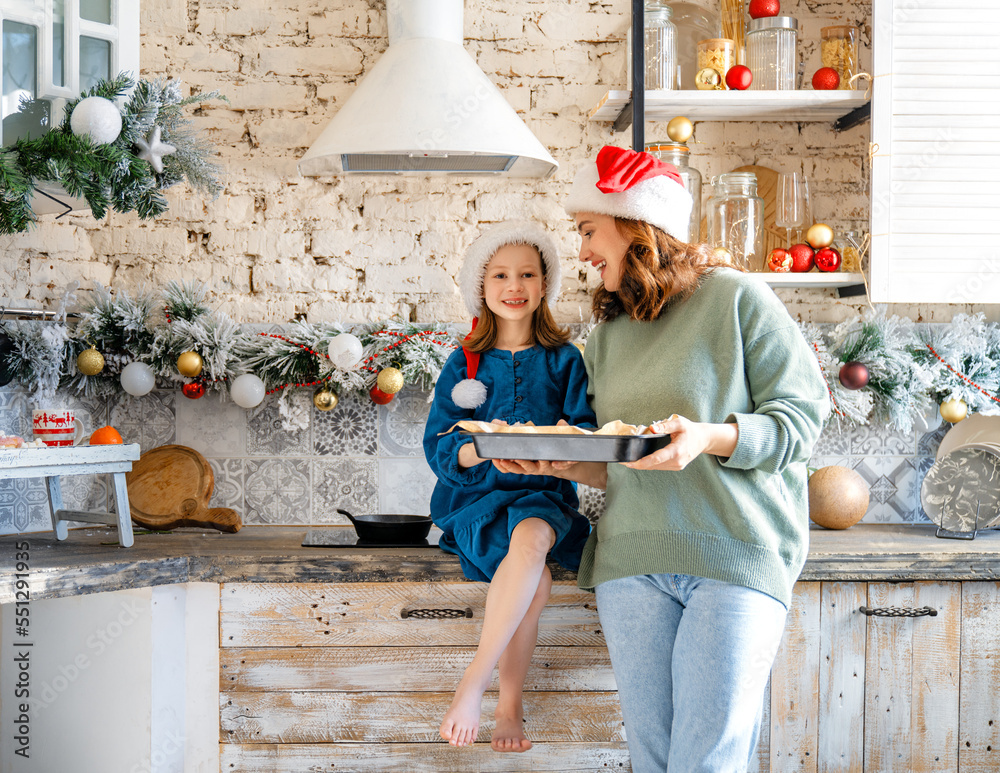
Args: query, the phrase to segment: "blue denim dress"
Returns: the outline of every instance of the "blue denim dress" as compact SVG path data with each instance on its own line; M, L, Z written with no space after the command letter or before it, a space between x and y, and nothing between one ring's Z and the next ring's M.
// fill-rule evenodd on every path
M482 353L476 378L488 388L486 402L474 410L458 407L450 397L455 384L467 377L465 354L459 349L448 359L436 384L434 401L429 414L423 442L426 459L438 479L431 501L431 519L444 532L438 543L442 549L459 557L466 578L489 582L508 550L511 532L520 521L533 517L544 519L555 531L556 541L549 555L563 567L575 571L579 566L582 549L590 530L588 521L578 510L579 502L574 484L559 478L501 473L488 461L467 469L458 467L459 446L472 441L457 431L447 432L457 421L469 419L483 421L501 419L511 424L530 421L537 425L554 425L561 419L578 426L595 427L595 416L587 401L587 377L581 354L575 346L568 344L551 350L537 346L515 353L495 349Z

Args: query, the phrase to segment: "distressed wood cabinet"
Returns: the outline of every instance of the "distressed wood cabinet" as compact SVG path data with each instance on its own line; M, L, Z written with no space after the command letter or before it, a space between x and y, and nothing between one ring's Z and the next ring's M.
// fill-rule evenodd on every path
M526 729L535 746L527 754L495 754L489 747L496 692L487 693L478 745L456 750L441 740L436 731L463 671L472 658L479 635L486 595L484 583L428 582L309 584L224 584L221 590L220 710L221 770L288 772L308 770L393 771L597 771L630 769L615 686L592 594L581 592L571 582L555 582L551 599L540 620L539 640L526 685Z
M223 584L221 594L220 709L222 771L348 770L355 771L598 771L630 769L614 681L592 597L565 581L557 583L540 625L539 646L527 681L526 727L536 746L525 755L498 755L488 749L495 693L487 693L479 745L456 750L439 740L437 727L477 642L485 596L484 584L459 582L405 582L313 584ZM755 770L779 773L963 771L975 773L1000 770L1000 582L854 582L812 581L798 583L784 638L773 668ZM867 617L860 607L932 608L935 617Z

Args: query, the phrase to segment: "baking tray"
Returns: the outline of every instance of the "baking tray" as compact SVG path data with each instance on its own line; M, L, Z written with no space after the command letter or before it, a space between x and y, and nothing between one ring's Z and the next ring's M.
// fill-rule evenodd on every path
M472 439L478 456L485 459L516 459L558 461L604 462L629 462L637 460L666 446L670 441L670 434L616 435L578 434L478 433L464 431L460 432Z

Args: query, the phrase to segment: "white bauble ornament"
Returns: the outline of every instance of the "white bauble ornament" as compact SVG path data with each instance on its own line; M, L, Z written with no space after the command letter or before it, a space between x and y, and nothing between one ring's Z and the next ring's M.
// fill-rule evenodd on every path
M117 106L111 101L102 97L92 96L81 100L74 108L70 118L70 123L73 133L78 136L88 136L93 144L100 145L112 142L119 137L122 127L122 118Z
M329 341L327 353L330 359L336 367L342 370L348 370L355 367L362 358L364 353L363 345L359 338L349 333L340 333Z
M257 376L253 374L244 374L234 379L230 388L230 394L234 402L241 407L248 409L255 407L263 401L266 391L264 382Z
M155 379L153 371L147 364L139 362L132 362L123 369L120 376L120 381L123 389L129 394L135 396L142 396L148 394L153 388L155 384Z

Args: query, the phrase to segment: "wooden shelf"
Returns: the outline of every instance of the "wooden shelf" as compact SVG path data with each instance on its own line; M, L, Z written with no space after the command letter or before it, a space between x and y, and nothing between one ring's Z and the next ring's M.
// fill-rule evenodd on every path
M667 121L681 114L693 121L833 121L869 103L864 91L819 91L805 90L783 91L706 91L684 90L649 90L645 92L646 121ZM589 115L589 120L615 123L615 130L622 130L631 124L631 90L609 90Z
M863 273L847 272L816 272L794 273L753 272L764 278L768 285L775 288L787 288L804 287L821 289L826 288L840 288L855 285L864 285L865 281Z

